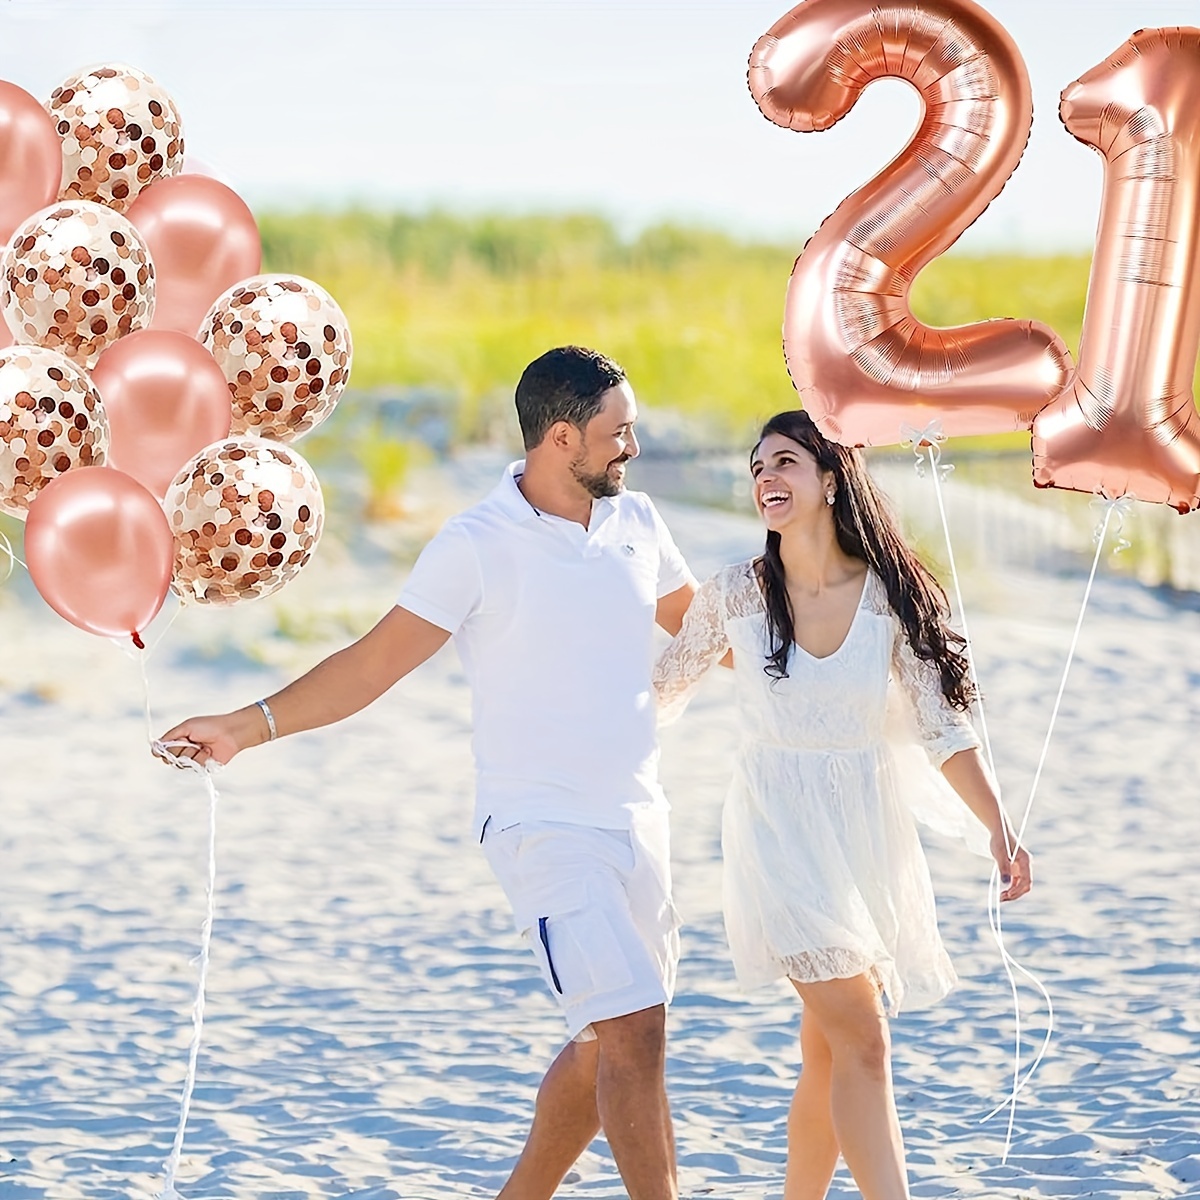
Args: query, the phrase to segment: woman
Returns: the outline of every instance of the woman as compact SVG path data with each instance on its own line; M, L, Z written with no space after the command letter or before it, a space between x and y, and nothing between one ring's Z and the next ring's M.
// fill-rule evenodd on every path
M885 731L890 677L909 702L925 750L964 803L955 809L986 838L1011 900L1029 891L1031 866L1024 848L1009 854L1015 840L978 752L978 741L966 717L973 693L961 637L948 627L948 606L941 588L903 541L858 452L825 440L806 413L794 410L770 419L750 457L755 500L768 532L762 556L723 569L699 589L680 633L656 665L655 686L664 720L679 713L700 676L732 648L742 734L741 749L723 820L726 930L739 979L747 988L786 976L803 999L802 1072L791 1107L785 1200L818 1200L825 1196L841 1152L865 1200L900 1200L909 1196L902 1141L891 1085L887 1015L940 999L957 981L938 933L928 871L907 799L913 781L899 770Z

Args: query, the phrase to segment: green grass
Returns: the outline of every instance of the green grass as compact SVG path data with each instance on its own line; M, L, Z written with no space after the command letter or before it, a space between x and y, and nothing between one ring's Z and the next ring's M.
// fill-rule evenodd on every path
M719 430L743 435L762 417L796 402L782 359L780 332L785 287L799 245L752 244L709 230L662 225L624 242L611 224L596 215L465 216L346 211L333 213L265 214L260 219L267 268L310 276L331 291L348 314L356 347L352 383L357 388L416 385L442 387L458 397L467 415L506 406L524 364L550 346L572 342L594 345L624 365L643 403L695 414ZM975 258L950 255L931 264L913 286L914 311L930 325L952 325L1001 316L1036 317L1057 330L1074 352L1078 346L1090 262L1086 256L1038 257L1003 255ZM1020 435L982 440L981 445L1020 445Z
M266 216L261 221L267 267L311 276L333 293L348 315L355 340L354 386L434 385L456 393L469 409L499 395L508 398L522 367L548 347L572 342L593 345L616 357L628 371L643 402L708 415L731 427L793 401L779 346L780 306L793 255L788 248L742 245L720 234L660 227L625 245L606 222L590 216L453 218L439 213L423 218L356 212L330 215Z
M429 456L428 448L413 440L387 437L378 428L368 430L358 440L356 451L366 486L365 514L368 519L381 520L402 516L404 512L402 489L413 467L422 464Z

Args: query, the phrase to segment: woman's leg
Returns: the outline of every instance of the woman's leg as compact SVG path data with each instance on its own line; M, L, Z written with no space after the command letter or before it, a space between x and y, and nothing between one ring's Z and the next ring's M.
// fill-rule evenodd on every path
M805 1004L807 1021L814 1014L831 1053L830 1098L832 1124L844 1159L865 1200L909 1200L903 1143L892 1090L889 1031L877 987L866 975L850 978L795 985Z
M803 1015L801 1026L802 1068L788 1116L788 1155L784 1200L824 1200L835 1170L839 1154L839 1146L833 1124L831 1102L832 1055L816 1014L810 1011Z

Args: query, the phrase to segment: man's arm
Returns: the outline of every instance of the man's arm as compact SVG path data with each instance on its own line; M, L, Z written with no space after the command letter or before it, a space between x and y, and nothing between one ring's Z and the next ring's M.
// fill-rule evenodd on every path
M685 585L659 599L656 609L656 623L673 637L677 636L681 628L686 613L697 590L697 585L694 580L689 580ZM721 658L718 665L728 668L733 667L733 652L731 648Z
M697 590L696 582L689 578L688 582L676 590L660 598L657 603L655 618L657 624L673 637L679 633L686 613Z
M323 660L301 677L267 699L279 736L335 723L364 708L435 653L451 637L447 631L397 605L358 641ZM229 713L190 718L162 735L163 742L184 741L192 744L174 751L180 756L193 758L202 765L210 760L225 764L242 750L269 740L269 730L265 716L256 703Z

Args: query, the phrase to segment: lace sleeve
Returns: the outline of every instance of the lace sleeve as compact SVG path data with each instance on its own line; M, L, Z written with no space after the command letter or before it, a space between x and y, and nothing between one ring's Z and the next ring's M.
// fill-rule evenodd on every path
M655 664L652 675L652 681L657 700L659 725L669 723L681 715L702 677L725 653L730 646L725 631L723 573L718 573L700 586L687 611L681 630Z
M942 692L939 672L932 662L918 658L899 624L896 620L892 659L894 677L910 701L920 739L934 764L939 767L956 752L980 747L980 742L966 714L953 707Z

